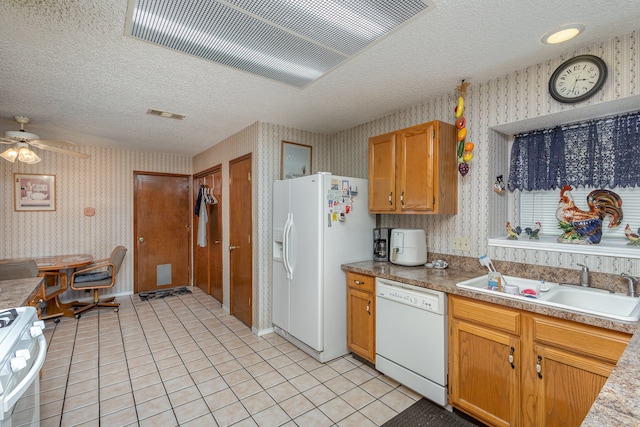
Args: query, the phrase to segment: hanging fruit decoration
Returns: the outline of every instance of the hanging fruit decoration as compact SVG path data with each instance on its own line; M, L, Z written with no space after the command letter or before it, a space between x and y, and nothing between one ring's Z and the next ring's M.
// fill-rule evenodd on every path
M456 140L458 145L457 148L457 157L459 173L464 177L469 171L469 163L473 157L473 152L474 144L466 140L467 136L466 119L464 116L465 103L464 98L467 88L470 84L462 80L462 84L456 87L456 91L458 94L457 104L454 109L456 119L455 124L457 135Z

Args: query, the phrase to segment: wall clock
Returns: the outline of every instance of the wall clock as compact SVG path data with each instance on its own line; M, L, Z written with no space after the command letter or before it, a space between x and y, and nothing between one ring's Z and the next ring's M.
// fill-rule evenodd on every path
M568 103L574 103L582 101L594 95L603 85L607 77L607 67L604 61L599 57L591 55L579 55L564 62L553 73L549 81L549 91L551 96L559 102Z

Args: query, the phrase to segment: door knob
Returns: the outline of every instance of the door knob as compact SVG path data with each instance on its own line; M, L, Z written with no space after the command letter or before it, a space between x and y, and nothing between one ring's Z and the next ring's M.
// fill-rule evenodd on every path
M142 243L146 241L145 240L143 237L139 237L138 240L141 244Z
M229 249L230 251L236 249L241 248L238 246L232 245L228 247L230 248Z

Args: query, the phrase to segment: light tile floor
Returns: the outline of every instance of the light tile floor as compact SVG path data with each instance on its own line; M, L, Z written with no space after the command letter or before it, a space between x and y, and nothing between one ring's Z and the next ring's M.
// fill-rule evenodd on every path
M41 423L42 427L57 426L330 426L379 426L418 400L420 396L348 355L323 365L276 334L258 337L245 325L224 311L216 300L195 287L191 294L144 302L137 295L117 298L121 305L118 313L108 308L94 309L83 314L80 319L64 318L57 324L47 320L45 332L49 348L41 374Z

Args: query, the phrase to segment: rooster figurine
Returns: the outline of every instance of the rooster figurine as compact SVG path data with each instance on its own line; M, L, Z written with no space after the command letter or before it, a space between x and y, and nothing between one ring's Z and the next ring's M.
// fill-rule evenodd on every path
M541 222L535 222L536 227L537 228L533 229L529 227L525 228L525 233L530 236L528 237L531 239L539 239L539 234L541 230L542 226Z
M639 228L637 233L632 232L631 228L630 227L628 223L625 228L624 233L627 238L630 241L626 244L632 246L640 246L640 228Z
M559 204L555 215L559 222L558 226L564 233L558 238L558 242L567 243L598 244L602 236L602 225L605 218L610 216L609 228L617 227L623 220L622 201L620 196L610 190L598 189L589 193L587 197L588 211L581 210L576 207L571 192L572 188L569 184L561 188Z
M508 234L507 240L518 240L518 235L520 235L522 230L520 226L513 228L512 227L509 221L506 224L506 230Z

